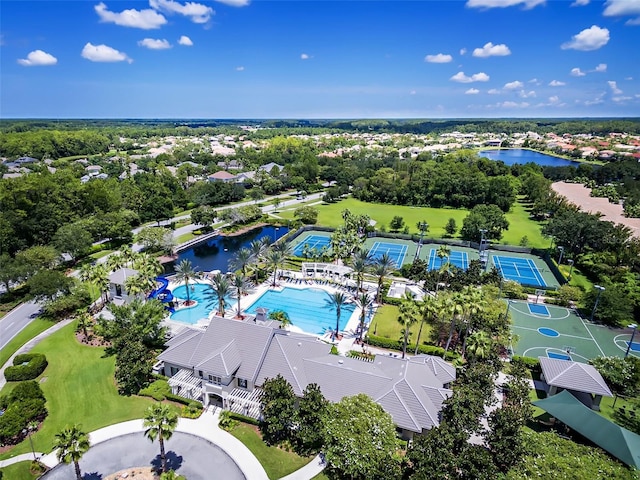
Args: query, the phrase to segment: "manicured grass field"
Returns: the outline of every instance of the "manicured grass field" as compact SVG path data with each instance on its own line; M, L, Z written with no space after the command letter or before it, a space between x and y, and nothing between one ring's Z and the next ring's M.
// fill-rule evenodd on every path
M125 397L118 395L114 381L115 357L104 357L104 348L86 346L77 342L74 333L75 324L72 323L44 340L34 348L33 352L45 354L49 364L39 381L46 398L49 413L40 430L32 436L35 450L46 453L52 450L54 436L66 426L75 423L80 423L83 429L88 432L116 423L142 417L146 408L152 403L153 399L138 397ZM4 458L30 451L29 441L25 441L0 456Z
M12 339L0 352L0 366L4 364L19 348L37 335L55 324L53 322L36 318L31 322Z
M402 336L402 325L397 321L399 314L399 307L392 305L384 305L379 307L372 321L370 333L377 336L389 338L395 340L400 340ZM417 322L410 329L411 334L409 338L409 343L415 343L420 326ZM421 343L425 340L429 338L430 326L426 322L423 326L421 336Z
M281 478L297 470L307 464L311 459L306 457L302 457L292 452L289 452L274 446L268 446L262 439L255 426L240 422L237 426L230 431L231 434L242 442L255 456L264 468L269 478L273 480Z
M402 216L411 234L419 234L417 223L424 220L429 224L429 229L424 238L441 238L445 236L444 228L450 218L454 218L459 230L462 226L464 218L468 215L468 210L458 209L403 206L363 202L353 198L348 198L336 203L318 205L318 225L336 227L343 223L341 212L348 208L353 214L366 214L376 221L376 229L380 229L383 224L387 230L390 222L394 216ZM529 214L524 204L517 202L506 216L511 227L503 233L502 244L518 245L524 235L528 237L528 246L543 248L549 244L541 232L541 224L529 218ZM278 215L285 219L293 219L293 210L284 210Z
M35 475L30 473L30 462L19 462L19 463L8 466L1 469L0 470L3 474L3 479L12 480L32 480L36 479L40 475Z

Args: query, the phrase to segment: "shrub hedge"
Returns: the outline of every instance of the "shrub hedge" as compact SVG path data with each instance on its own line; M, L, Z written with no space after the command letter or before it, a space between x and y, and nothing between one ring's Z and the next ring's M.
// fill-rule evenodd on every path
M515 364L519 364L529 369L530 371L540 373L541 369L540 363L538 359L530 357L520 356L514 355L511 360L511 363Z
M167 394L171 394L171 389L167 381L163 379L158 379L145 388L140 390L138 394L142 396L150 397L157 401L161 401L166 398Z
M365 340L369 345L384 348L395 350L402 351L403 342L399 340L395 340L384 337L381 337L372 335L368 335ZM442 357L444 353L444 349L440 347L431 345L423 345L425 344L419 346L418 351L419 353L429 355L438 356ZM447 351L446 356L446 360L451 361L458 359L459 355L455 352L451 351ZM415 344L407 344L407 351L411 352L415 351Z
M229 418L237 420L246 423L257 426L259 426L259 421L251 417L246 416L241 414L229 411Z
M9 395L0 397L0 408L5 409L4 413L0 417L0 444L15 444L22 440L23 436L22 432L28 425L32 421L40 421L46 417L47 413L44 395L39 385L34 381L26 381L18 384Z
M37 353L31 354L22 354L14 356L13 365L6 368L4 374L7 381L23 381L35 379L45 370L48 364L45 355Z
M177 395L170 393L169 393L165 395L166 400L168 400L176 402L186 406L190 405L193 400Z

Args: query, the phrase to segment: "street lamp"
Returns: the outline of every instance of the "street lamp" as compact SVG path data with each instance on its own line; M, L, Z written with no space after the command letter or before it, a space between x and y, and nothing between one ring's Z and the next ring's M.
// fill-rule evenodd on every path
M591 314L590 321L593 322L594 317L599 301L600 297L602 293L605 289L606 288L598 285L594 285L594 286L598 291L598 293Z
M33 456L34 461L38 460L37 459L32 439L31 434L32 427L29 424L28 428L22 429L22 433L28 436L30 443L31 449Z
M574 265L574 260L570 259L568 259L567 262L570 266L569 274L568 279L569 280L571 280L573 267Z
M558 251L559 249L560 253L558 261L558 265L560 265L561 264L564 251L564 247L562 246L558 246Z
M638 326L638 325L634 323L629 325L628 326L628 327L633 329L632 335L625 354L625 358L627 357L629 353L634 340L635 334L637 330Z
M426 221L422 221L418 224L420 231L420 240L419 245L423 244L422 243L423 238L424 234L427 230L429 225L428 224Z

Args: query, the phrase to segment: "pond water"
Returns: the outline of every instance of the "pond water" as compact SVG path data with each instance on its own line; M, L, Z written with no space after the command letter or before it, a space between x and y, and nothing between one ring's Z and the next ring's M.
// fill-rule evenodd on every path
M228 272L228 262L240 248L249 247L252 241L265 237L269 237L273 242L285 235L289 231L288 227L283 226L279 227L269 226L264 226L252 230L242 235L230 237L226 236L219 236L190 248L179 253L178 258L173 264L167 264L168 273L172 272L176 264L185 259L190 260L193 265L198 267L200 271L206 271L219 270L223 272Z
M501 150L484 150L479 152L479 156L498 161L502 161L507 165L534 163L543 166L551 166L555 167L570 166L580 166L579 162L572 161L533 151L521 149L503 149Z

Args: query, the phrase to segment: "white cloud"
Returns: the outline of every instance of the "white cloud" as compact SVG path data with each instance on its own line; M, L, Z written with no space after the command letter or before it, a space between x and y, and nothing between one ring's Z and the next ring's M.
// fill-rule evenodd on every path
M18 59L17 61L20 65L25 66L49 66L57 64L57 58L50 54L38 49L33 51L29 53L25 59Z
M603 63L601 63L595 67L594 72L600 72L598 73L606 72L607 70L607 64Z
M488 81L491 78L483 72L478 73L473 75L469 77L467 76L461 71L451 77L449 80L461 83L484 82Z
M525 108L531 105L527 102L521 102L519 103L511 101L504 101L506 102L498 103L497 105L498 107L507 108Z
M211 16L215 13L212 8L205 5L193 2L186 2L184 5L178 2L171 0L149 0L149 4L153 9L170 13L176 13L188 17L192 22L200 24L208 22Z
M618 89L617 82L615 81L607 81L608 84L611 89L612 93L615 95L619 95L623 93L623 92L619 87Z
M178 43L179 45L186 46L193 46L193 42L192 41L188 36L183 35L179 38Z
M216 1L223 4L230 6L237 7L243 7L249 5L250 1L248 0L214 0Z
M537 86L540 86L542 84L541 81L536 78L534 78L530 80L526 83L531 83Z
M625 22L625 25L634 26L640 25L640 17L636 17L638 18L627 20L629 21Z
M461 48L459 52L461 56L463 56L467 53L467 49L465 48Z
M530 9L536 7L536 6L545 4L547 0L467 0L466 6L470 8L503 8L507 7L516 6L522 4L525 9Z
M132 60L126 54L104 44L98 45L94 45L89 42L84 47L81 53L81 56L86 59L95 62L115 62L126 61L132 64Z
M472 53L473 57L486 58L493 56L507 56L511 54L510 50L505 44L501 44L495 45L491 42L487 42L482 48L475 48Z
M502 93L501 92L501 91L497 89L493 88L495 89L491 89L486 93L493 95Z
M146 38L138 42L138 45L149 49L156 50L160 50L167 49L171 48L171 44L165 39L158 39Z
M416 90L412 90L408 93L411 95L416 95L417 91L416 93Z
M633 16L640 15L640 1L636 0L608 0L605 4L605 9L603 13L604 16Z
M630 81L634 80L633 79L633 77L629 76L630 77L625 77L625 80Z
M235 68L235 70L240 72L245 70L245 67L243 66L239 66Z
M300 59L303 60L307 60L311 58L310 55L306 54L307 53L303 53L300 55Z
M551 104L555 104L559 102L559 97L557 96L552 96L548 99Z
M634 99L632 98L634 97L626 96L622 96L618 97L612 97L612 100L616 102L622 102L630 100Z
M585 29L573 36L571 40L561 45L561 49L571 49L583 51L591 51L596 50L607 44L610 38L610 34L608 28L602 28L594 25L589 28Z
M520 88L521 88L525 85L521 82L516 80L516 81L506 83L504 86L505 89L510 90L514 90Z
M426 55L425 58L425 62L434 63L447 63L451 62L453 58L452 55L439 53L435 55Z
M535 98L536 96L536 92L532 90L528 92L524 91L526 90L522 90L519 92L519 96L522 98Z
M576 67L577 68L573 68L570 73L571 75L577 77L581 77L586 75L586 73L582 72L581 69Z
M115 24L121 26L144 29L156 29L167 23L166 18L161 14L151 9L138 10L132 9L125 10L119 13L109 11L104 3L101 2L93 8L100 18L102 22Z
M471 95L479 94L480 92L479 90L474 88L471 88L464 92L466 93L464 94Z
M556 80L552 80L549 84L549 86L554 87L558 87L567 85L565 84L567 83L560 81Z
M590 2L590 0L575 0L571 5L572 7L579 6L585 6L589 4Z

